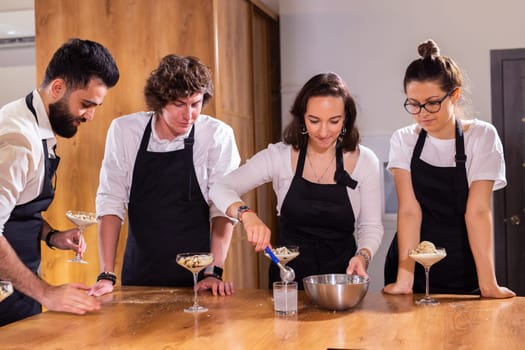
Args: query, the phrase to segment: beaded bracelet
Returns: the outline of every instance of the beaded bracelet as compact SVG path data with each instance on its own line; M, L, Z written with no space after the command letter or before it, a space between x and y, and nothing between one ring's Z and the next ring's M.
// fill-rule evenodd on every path
M97 282L101 280L107 280L111 281L114 286L117 278L115 274L111 272L102 272L98 275L97 280Z
M370 261L370 255L362 250L358 250L360 251L356 252L355 256L360 256L364 258L365 262L365 269L367 269L369 265Z

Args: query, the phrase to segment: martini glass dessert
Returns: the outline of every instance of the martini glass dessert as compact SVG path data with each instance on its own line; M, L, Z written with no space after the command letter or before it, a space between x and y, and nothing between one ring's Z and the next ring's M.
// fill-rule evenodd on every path
M177 254L176 259L177 263L188 270L193 273L194 285L194 304L191 306L184 309L185 312L191 313L200 312L204 312L208 311L208 309L198 304L197 281L198 273L205 268L210 265L213 261L213 253L180 253L182 254Z
M424 267L425 271L426 286L425 289L425 296L421 299L416 301L416 305L436 305L440 302L431 297L429 293L429 271L431 266L446 257L446 250L443 248L436 248L433 243L426 241L421 241L417 248L409 251L409 256Z
M0 281L0 302L7 298L9 296L13 293L13 288L11 282L7 281Z
M265 256L270 259L279 266L280 270L280 276L282 281L287 282L292 282L295 278L295 273L291 267L285 265L296 258L299 254L299 246L280 246L275 248L271 249L267 247L264 252Z
M97 223L96 216L94 213L81 211L72 211L70 210L66 212L66 217L75 224L77 225L80 231L80 240L82 240L84 231L87 227ZM85 264L87 264L87 261L83 260L81 254L77 253L73 259L68 260L68 262L75 262Z

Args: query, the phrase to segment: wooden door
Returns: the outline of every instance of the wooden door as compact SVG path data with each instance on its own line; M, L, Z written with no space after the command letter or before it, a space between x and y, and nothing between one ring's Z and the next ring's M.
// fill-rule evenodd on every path
M493 121L503 142L506 164L507 185L505 189L495 192L494 201L495 247L496 253L496 267L499 283L507 286L520 295L525 295L525 275L521 267L525 265L525 106L525 49L514 49L512 50L495 50L491 52L492 96Z
M280 71L279 59L280 55L279 24L277 20L271 17L256 7L252 5L252 24L254 95L254 141L255 151L259 151L267 147L269 142L275 143L281 140L281 116ZM276 213L276 198L271 183L258 187L256 193L258 215L272 231L272 243L275 243L278 229L278 219ZM258 258L259 274L259 288L266 288L269 284L269 270L270 260L260 253Z

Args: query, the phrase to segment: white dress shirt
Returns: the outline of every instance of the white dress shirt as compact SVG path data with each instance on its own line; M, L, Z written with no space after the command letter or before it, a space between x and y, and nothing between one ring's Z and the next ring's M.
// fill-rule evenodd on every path
M465 153L467 157L465 165L469 187L475 180L494 180L493 191L506 187L505 166L503 148L495 127L491 124L480 120L474 119L471 125L464 133L464 139ZM416 123L396 131L391 137L388 169L398 168L410 171L410 164L413 152L419 136L420 128ZM455 167L455 139L438 139L427 134L424 146L421 155L421 159L431 165L438 167Z
M130 194L134 164L146 126L153 114L152 112L140 112L113 119L107 134L105 153L100 174L100 181L96 199L96 206L97 216L116 215L124 220ZM208 195L209 189L220 177L238 167L240 159L232 128L223 122L207 115L200 115L194 124L195 130L195 140L193 148L193 157L194 167L199 185L204 198L210 206L210 218L218 216L224 216L211 202ZM189 134L182 135L172 140L163 140L158 137L153 124L147 150L151 152L167 152L184 149L184 140Z
M4 227L15 206L27 203L38 197L43 188L45 173L45 163L42 140L46 138L49 156L54 157L53 147L56 143L55 136L50 125L44 104L38 92L33 90L33 105L37 114L38 123L26 104L25 97L7 104L0 109L0 235L3 235Z
M277 212L279 216L281 208L294 176L291 160L291 154L292 146L280 142L275 144L271 144L265 149L256 154L243 165L215 183L210 192L210 196L218 208L224 212L232 204L241 200L241 196L253 189L265 183L272 182L277 199ZM365 146L359 145L360 153L354 170L351 177L359 183L355 189L347 187L347 191L353 210L355 218L355 235L357 243L357 249L367 248L373 256L379 247L383 236L382 213L382 203L380 179L380 163L375 154Z

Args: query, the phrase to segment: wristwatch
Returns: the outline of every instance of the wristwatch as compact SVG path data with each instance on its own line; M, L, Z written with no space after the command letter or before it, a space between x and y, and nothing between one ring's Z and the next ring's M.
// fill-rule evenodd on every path
M241 217L242 213L247 211L251 211L251 209L246 205L241 205L237 210L237 220L241 221Z
M54 245L51 243L51 239L54 234L59 233L59 231L57 230L52 229L52 230L48 232L45 238L45 242L49 248L54 249L55 249Z
M204 271L204 277L211 276L217 279L222 281L223 269L217 266L213 265L214 266L208 266Z

